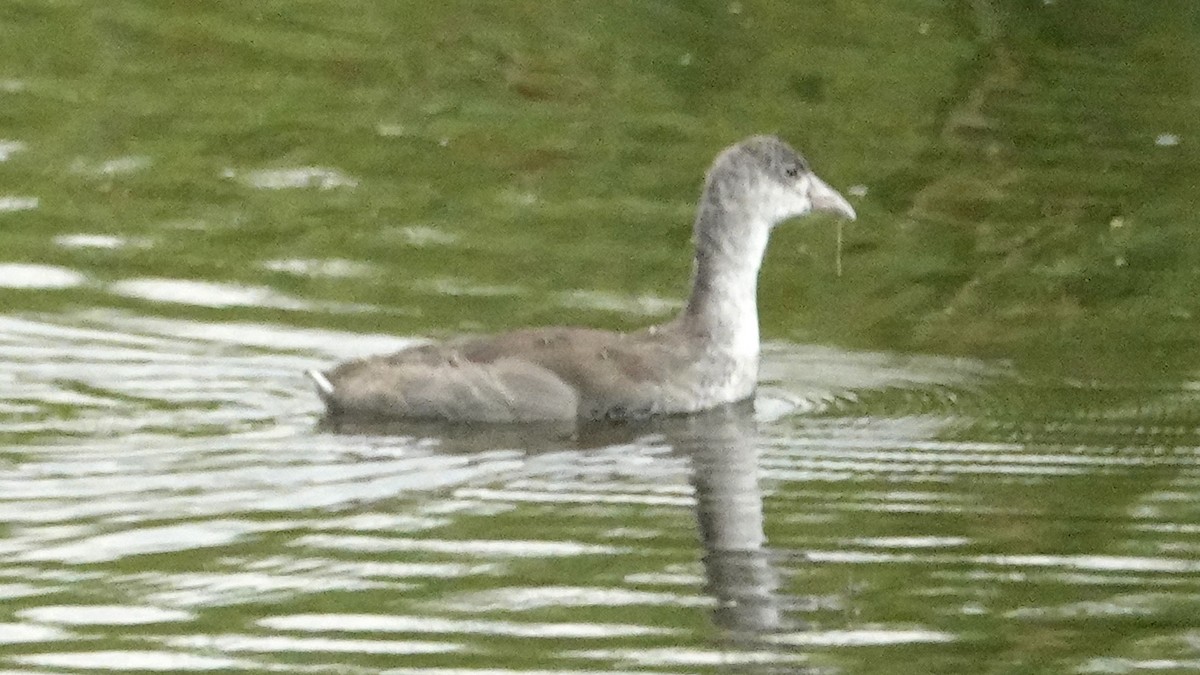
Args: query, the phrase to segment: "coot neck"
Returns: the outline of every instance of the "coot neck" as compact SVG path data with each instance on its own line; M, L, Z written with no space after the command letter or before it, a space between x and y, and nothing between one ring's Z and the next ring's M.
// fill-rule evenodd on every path
M757 282L771 228L753 208L754 199L739 199L728 193L731 186L710 179L698 209L694 230L695 253L690 297L680 319L694 333L709 341L711 350L739 359L757 360L759 349L759 332L757 306Z

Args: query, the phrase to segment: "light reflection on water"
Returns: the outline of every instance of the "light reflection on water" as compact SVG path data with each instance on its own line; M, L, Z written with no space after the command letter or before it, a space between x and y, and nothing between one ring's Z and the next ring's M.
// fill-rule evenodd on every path
M9 525L1 545L0 590L6 601L0 656L14 667L144 670L378 668L423 664L421 672L474 672L496 657L557 673L592 668L655 668L662 672L863 666L881 649L915 650L933 659L947 642L968 653L983 631L1017 640L1044 621L1150 620L1196 609L1197 431L1185 421L1197 394L1191 386L1115 387L1029 380L996 363L776 345L767 348L758 404L646 425L580 430L493 430L437 435L423 429L329 430L318 425L319 405L300 375L303 369L348 356L399 348L405 340L248 324L204 324L95 312L52 320L5 318L0 324L8 412L0 431L11 442L0 471L0 519ZM1039 411L1024 425L1012 409L1031 405ZM1126 447L1131 428L1144 443Z

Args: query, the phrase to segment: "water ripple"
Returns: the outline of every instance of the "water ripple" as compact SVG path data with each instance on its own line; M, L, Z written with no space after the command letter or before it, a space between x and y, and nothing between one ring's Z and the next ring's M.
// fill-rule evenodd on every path
M306 368L415 343L410 339L241 323L197 323L91 311L70 318L0 317L0 379L7 391L0 434L17 442L0 453L0 519L10 524L0 545L0 595L10 609L0 628L0 659L16 669L330 671L379 672L379 658L422 659L407 672L505 672L464 662L513 640L544 645L522 672L568 672L581 661L609 671L708 672L716 668L793 669L890 649L968 648L979 635L1049 621L1158 620L1195 610L1200 492L1200 399L1193 378L1149 385L1033 380L1004 365L777 344L765 350L763 388L756 408L576 434L455 436L427 428L329 433L317 425L320 405L300 374ZM1052 590L1039 600L1019 590L1032 585Z

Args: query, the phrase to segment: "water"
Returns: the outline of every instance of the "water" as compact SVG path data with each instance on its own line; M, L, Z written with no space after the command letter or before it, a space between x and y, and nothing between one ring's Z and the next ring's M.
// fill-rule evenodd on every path
M2 326L8 397L0 514L8 526L3 546L4 658L16 670L201 670L397 672L896 672L896 664L957 670L981 663L1060 671L1111 672L1153 663L1193 668L1200 575L1196 554L1200 388L1193 381L1109 384L1036 379L995 363L771 344L757 405L646 425L580 431L509 429L443 434L318 429L318 404L300 377L302 368L403 343L392 338L244 323L190 322L95 311L48 320L5 319Z
M122 0L96 7L28 0L0 7L0 472L0 669L5 672L688 673L1108 673L1200 671L1200 380L1197 376L1196 116L1197 10L1189 3L882 2L798 7L791 3L498 4L336 3L169 6ZM773 130L802 146L822 176L851 194L861 220L847 227L844 274L836 274L834 227L823 218L776 232L759 291L767 347L755 403L694 417L612 427L345 427L325 423L303 370L445 334L560 322L624 329L669 317L685 292L690 212L704 166L725 143Z

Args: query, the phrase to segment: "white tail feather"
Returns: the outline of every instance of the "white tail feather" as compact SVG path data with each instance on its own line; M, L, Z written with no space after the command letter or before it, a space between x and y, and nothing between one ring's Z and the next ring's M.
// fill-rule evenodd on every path
M324 374L317 370L308 370L304 372L313 382L320 397L325 401L329 401L332 397L334 393L334 386Z

